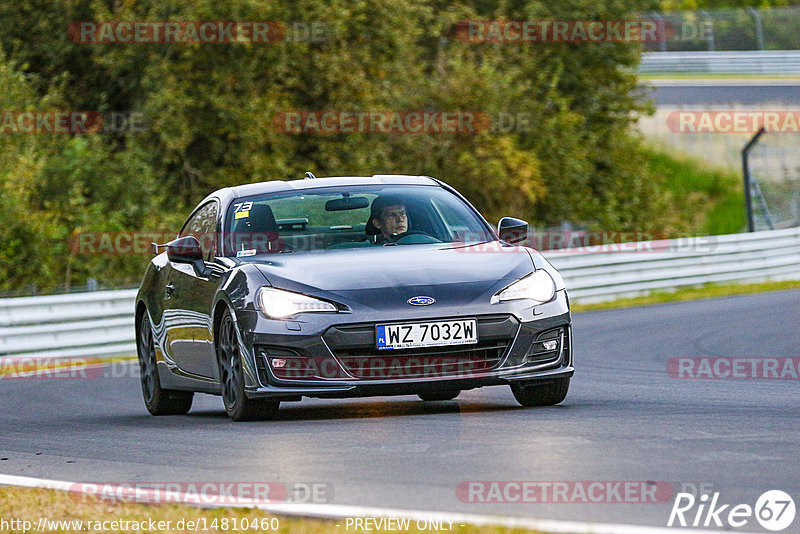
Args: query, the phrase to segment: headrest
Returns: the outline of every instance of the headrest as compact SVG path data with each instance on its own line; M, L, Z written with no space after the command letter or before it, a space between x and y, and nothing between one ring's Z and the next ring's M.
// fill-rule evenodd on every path
M381 233L379 229L372 223L372 217L370 217L370 218L367 222L365 228L365 233L369 236L375 236L380 234Z
M259 204L253 206L249 211L249 216L238 220L234 229L234 249L237 251L241 250L256 249L259 253L270 250L269 243L278 240L278 226L271 207L265 204Z
M236 228L236 232L263 233L278 233L278 227L271 207L265 204L259 204L252 207L249 211L249 216L238 221Z

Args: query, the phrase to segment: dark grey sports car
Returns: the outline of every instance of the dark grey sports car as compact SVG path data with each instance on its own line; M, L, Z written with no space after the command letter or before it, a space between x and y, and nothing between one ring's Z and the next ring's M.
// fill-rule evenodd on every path
M456 190L431 177L391 175L315 179L309 172L304 180L258 183L222 189L207 196L191 214L176 240L162 246L167 250L152 259L137 295L136 327L143 396L148 410L155 415L188 413L195 392L221 395L228 415L235 420L264 419L275 413L281 401L299 401L303 396L326 398L415 394L425 401L452 400L463 390L492 385L509 385L517 401L524 406L554 405L565 399L573 371L570 309L562 277L537 251L516 244L527 238L528 224L518 219L502 218L496 231Z

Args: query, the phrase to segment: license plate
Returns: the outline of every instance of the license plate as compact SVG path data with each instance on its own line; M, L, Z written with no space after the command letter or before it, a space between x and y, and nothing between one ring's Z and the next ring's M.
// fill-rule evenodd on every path
M416 348L451 345L474 344L478 342L477 333L477 319L466 319L464 320L440 321L435 322L382 325L377 325L376 330L377 346L378 350Z

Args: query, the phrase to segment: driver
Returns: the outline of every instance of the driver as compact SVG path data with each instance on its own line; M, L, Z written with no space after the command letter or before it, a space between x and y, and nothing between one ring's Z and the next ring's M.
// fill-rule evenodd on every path
M373 226L379 231L383 241L395 239L399 235L407 232L409 228L408 217L404 200L398 196L380 196L373 201L371 208L370 221Z

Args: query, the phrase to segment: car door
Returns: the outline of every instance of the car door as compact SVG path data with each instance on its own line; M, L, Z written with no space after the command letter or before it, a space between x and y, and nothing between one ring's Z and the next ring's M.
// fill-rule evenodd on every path
M182 263L171 262L167 277L165 304L167 350L180 369L188 373L204 377L213 377L216 358L213 345L212 300L216 292L220 279L218 271L209 268L202 273L197 273L193 265ZM194 236L200 242L204 260L209 261L213 260L216 253L219 204L215 199L196 209L186 223L179 236Z

